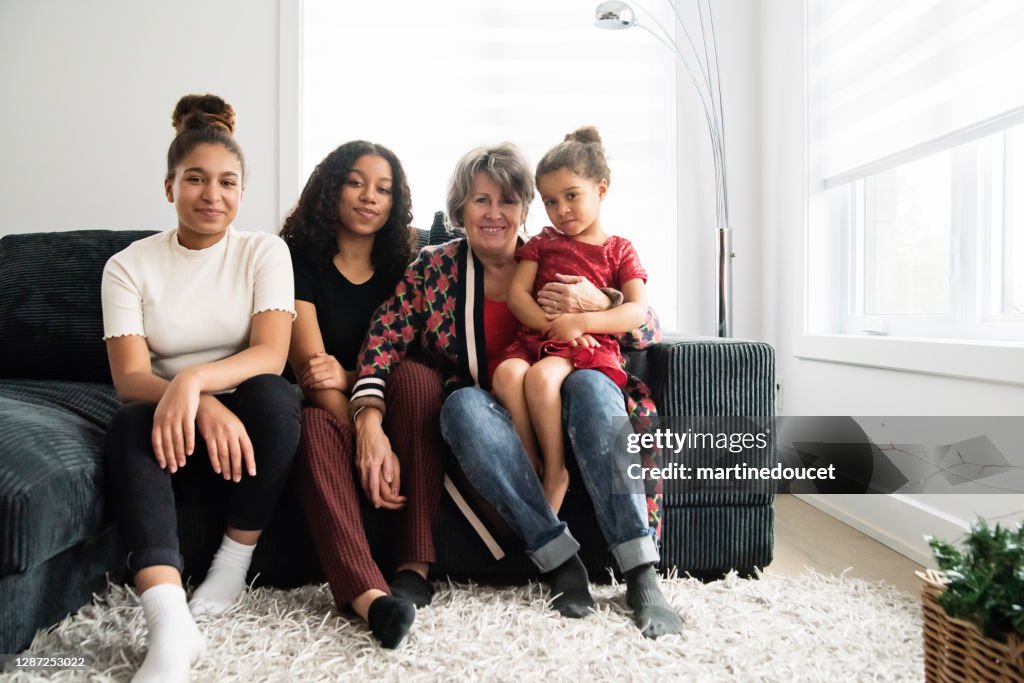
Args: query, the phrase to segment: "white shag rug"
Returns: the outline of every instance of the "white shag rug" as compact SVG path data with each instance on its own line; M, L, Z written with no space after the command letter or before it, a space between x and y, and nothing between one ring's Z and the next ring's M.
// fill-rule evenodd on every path
M545 605L549 596L541 584L505 588L440 583L432 605L419 611L409 637L398 651L381 650L360 620L338 614L326 585L289 590L256 588L224 616L199 621L209 649L192 669L193 681L403 681L589 681L593 680L678 681L905 681L923 679L920 604L889 585L808 572L797 579L767 575L753 581L732 576L706 585L694 579L672 578L661 583L667 597L685 619L685 633L652 641L642 637L631 621L622 585L593 586L597 612L582 620L563 619ZM20 671L0 676L11 682L43 680L128 681L142 661L146 646L144 622L136 595L122 585L116 586L49 631L38 633L26 654L85 654L92 660L90 671Z

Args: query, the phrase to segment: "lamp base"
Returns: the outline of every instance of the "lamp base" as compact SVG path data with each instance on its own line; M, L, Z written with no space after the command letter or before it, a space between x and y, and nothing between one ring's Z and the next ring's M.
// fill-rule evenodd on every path
M732 230L728 227L720 227L717 232L717 253L716 268L717 290L717 333L719 337L727 338L732 337L732 260L735 256L732 250Z

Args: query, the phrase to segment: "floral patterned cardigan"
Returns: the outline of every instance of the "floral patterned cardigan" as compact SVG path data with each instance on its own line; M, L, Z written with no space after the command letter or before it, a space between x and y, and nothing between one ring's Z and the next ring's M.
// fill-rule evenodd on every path
M394 294L376 310L359 358L357 380L352 390L350 407L354 413L364 407L374 407L385 412L384 389L391 370L412 350L440 371L445 380L445 394L473 385L490 391L483 323L484 297L484 267L472 252L466 239L461 238L440 245L424 247L407 269ZM646 430L655 414L655 406L648 387L631 375L623 389L627 412L635 430ZM654 311L649 311L647 319L640 328L619 337L622 348L643 349L660 340L660 326ZM661 481L648 479L645 483L650 524L660 538ZM644 454L644 466L655 466L654 455Z

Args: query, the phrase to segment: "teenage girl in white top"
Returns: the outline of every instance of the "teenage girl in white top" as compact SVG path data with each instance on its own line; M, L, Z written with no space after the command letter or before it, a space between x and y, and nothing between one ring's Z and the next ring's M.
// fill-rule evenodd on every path
M224 612L243 592L252 552L290 470L299 437L299 400L281 375L287 356L294 306L292 266L286 244L271 233L240 232L231 228L244 192L245 169L242 151L232 136L235 112L219 97L190 95L179 101L172 118L177 134L169 149L165 193L177 211L177 227L134 243L107 261L102 284L104 331L114 385L123 403L109 427L105 455L110 504L128 555L128 567L140 597L148 628L149 650L134 681L187 681L190 665L206 649L192 615ZM174 489L200 490L227 500L227 530L207 575L187 605L181 577L183 565L178 546Z

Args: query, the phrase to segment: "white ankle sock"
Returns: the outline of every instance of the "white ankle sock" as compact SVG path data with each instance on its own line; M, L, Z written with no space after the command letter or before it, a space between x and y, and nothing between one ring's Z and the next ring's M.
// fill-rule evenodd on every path
M218 616L234 604L246 587L246 579L255 545L246 545L236 542L225 535L204 581L195 591L189 604L193 616L204 614Z
M179 586L171 584L158 584L145 591L140 598L148 629L149 648L143 664L132 679L133 683L159 683L188 682L191 663L205 651L205 643L189 611L184 590Z

